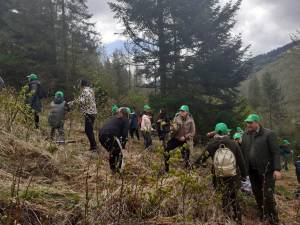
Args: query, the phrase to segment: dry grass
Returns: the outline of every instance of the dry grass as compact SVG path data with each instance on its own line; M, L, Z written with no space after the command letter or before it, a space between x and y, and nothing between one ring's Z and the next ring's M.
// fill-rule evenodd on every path
M78 121L73 124L70 138L76 140L76 144L69 144L65 146L51 146L45 139L46 131L31 131L29 141L25 143L25 137L21 130L26 129L21 126L13 128L12 133L0 132L0 222L5 225L12 224L62 225L77 224L92 225L101 224L152 224L160 225L183 224L235 224L224 216L220 207L220 196L212 189L209 171L205 169L195 170L189 173L181 169L182 161L174 155L172 162L173 169L169 175L159 175L162 167L162 153L159 147L152 153L145 153L140 142L130 141L126 158L126 168L124 173L120 175L112 175L109 170L107 153L102 149L99 155L88 153L86 140L81 130L80 124ZM289 197L296 188L296 183L294 173L290 172L285 175L284 180L278 183L279 187L277 198L281 218L284 224L295 225L300 224L300 201ZM255 205L253 199L242 195L244 214L244 220L247 225L260 224L255 215Z

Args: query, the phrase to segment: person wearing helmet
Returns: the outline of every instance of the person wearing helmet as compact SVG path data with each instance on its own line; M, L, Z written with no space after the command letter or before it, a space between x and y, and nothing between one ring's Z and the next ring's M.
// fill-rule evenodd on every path
M288 166L289 162L289 156L291 153L291 151L289 147L290 146L290 142L287 140L283 140L281 145L280 146L280 153L282 162L282 166L285 171L288 171L289 170Z
M27 78L29 83L28 84L28 90L26 94L26 98L25 103L31 107L34 113L34 120L36 129L40 128L39 127L39 113L43 112L42 111L42 104L41 99L46 97L46 95L44 91L41 86L41 84L36 74L30 74Z
M109 160L110 168L113 173L120 171L122 164L123 155L122 152L125 149L128 138L129 126L129 115L130 111L129 108L122 107L118 109L117 115L107 122L99 131L99 140L102 146L108 151L109 155Z
M144 108L144 113L142 117L141 124L141 130L144 140L144 146L145 150L151 150L152 144L152 139L151 135L153 128L152 129L152 124L151 120L152 120L151 108L149 105L145 105Z
M171 124L171 134L172 138L169 140L165 149L165 171L167 172L169 171L169 167L170 151L171 151L179 147L181 149L181 153L183 158L185 162L185 166L186 168L190 168L191 167L189 157L190 159L190 151L192 147L193 149L193 139L195 135L196 130L195 128L195 124L194 120L190 114L190 111L188 106L186 105L182 105L179 110L179 112L175 117L172 123Z
M270 224L275 225L279 224L278 211L277 213L276 202L274 197L275 189L275 181L281 179L281 168L279 147L277 143L277 138L274 132L261 126L261 117L256 114L250 114L245 121L247 126L246 131L243 136L241 148L245 158L251 183L253 193L257 203L259 214L262 220L267 220Z
M94 134L94 125L96 118L97 114L97 110L95 96L94 90L90 87L90 85L89 81L82 79L80 85L81 93L79 97L73 101L67 103L71 106L75 105L73 104L78 104L80 107L81 113L84 118L85 122L85 133L88 138L90 145L90 150L94 152L98 151L97 150L97 145Z
M235 133L233 136L234 141L240 145L241 145L242 141L242 134L240 133Z
M241 180L245 180L247 175L247 170L245 161L243 155L239 146L236 142L230 139L230 131L231 131L225 123L218 123L215 127L215 135L210 141L206 148L206 150L201 161L202 163L210 157L213 161L212 171L213 177L213 184L217 191L221 193L222 197L222 205L224 212L234 219L238 224L242 224L242 216L241 209L238 198L238 192L241 186ZM233 215L230 214L232 209Z
M112 107L111 112L112 112L112 116L113 116L117 115L118 109L119 109L117 105L115 103Z
M64 93L61 91L57 91L53 100L50 105L50 110L48 118L48 122L51 128L50 136L51 140L54 140L55 134L57 130L59 135L58 141L63 144L65 140L64 137L64 124L65 116L66 112L70 110L68 106L68 105L64 99Z

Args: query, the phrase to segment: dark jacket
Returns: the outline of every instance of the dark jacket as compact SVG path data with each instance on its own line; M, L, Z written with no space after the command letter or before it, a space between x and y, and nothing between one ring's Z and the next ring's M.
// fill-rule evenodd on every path
M28 86L29 86L28 92L27 95L26 104L27 104L34 110L38 112L41 112L42 110L42 106L41 99L45 97L44 90L43 92L40 82L37 80L33 80L35 81L30 81Z
M283 158L287 158L290 153L291 153L290 149L286 146L284 145L282 145L278 148L280 148L280 154Z
M130 128L133 129L137 129L138 127L138 117L136 113L134 112L130 114Z
M100 137L102 135L111 135L120 139L120 140L124 149L127 141L129 129L129 120L125 118L114 117L109 121L100 129L99 133Z
M300 159L299 159L295 162L296 172L297 177L299 184L300 182Z
M50 112L48 118L48 122L50 126L54 128L58 128L64 121L65 119L65 115L66 111L69 111L69 107L68 106L62 97L55 97L53 101L51 102L50 107Z
M261 127L258 132L253 133L255 134L246 133L243 135L242 146L241 144L242 151L246 160L248 169L253 169L259 171L262 175L269 172L273 172L274 170L281 171L280 158L280 154L279 147L277 143L277 138L274 132L268 129Z
M218 136L220 137L216 137L211 140L206 148L206 150L208 153L209 154L208 157L214 158L214 156L216 152L220 147L221 144L223 144L232 151L235 156L237 165L237 169L238 173L242 178L246 178L247 174L247 170L245 161L242 153L240 148L238 144L232 140L231 140L229 136Z

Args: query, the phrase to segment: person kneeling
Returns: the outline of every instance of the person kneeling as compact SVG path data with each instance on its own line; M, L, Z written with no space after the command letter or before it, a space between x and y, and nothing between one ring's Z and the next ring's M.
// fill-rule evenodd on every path
M122 152L125 148L128 137L129 125L129 109L122 106L118 111L116 116L115 116L102 127L99 132L99 140L101 144L109 153L109 160L110 168L113 173L119 172L122 166L123 160L123 156Z

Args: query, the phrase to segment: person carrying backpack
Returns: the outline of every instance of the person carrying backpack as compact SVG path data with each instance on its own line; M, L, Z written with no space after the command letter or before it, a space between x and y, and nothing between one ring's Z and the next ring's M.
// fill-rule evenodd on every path
M131 113L130 114L130 135L132 139L134 139L134 135L136 135L138 141L139 140L140 140L139 132L138 117L137 113L136 113L134 108L133 108Z
M215 135L209 143L206 148L206 156L202 162L206 160L210 157L213 159L213 164L212 168L213 178L214 187L222 194L222 204L223 210L231 216L238 224L242 224L242 215L240 205L238 199L238 192L241 186L241 180L245 179L247 175L247 171L245 161L239 145L230 139L230 130L225 123L218 123L215 127ZM233 210L234 215L230 215L231 209Z
M59 134L59 142L60 142L64 143L65 139L64 138L64 127L65 113L70 110L68 106L68 105L64 99L64 93L61 91L57 91L53 100L50 105L50 112L48 118L48 122L51 128L50 136L51 140L54 140L55 134L57 130Z
M123 107L118 110L117 116L115 116L102 127L99 132L99 140L101 144L109 153L109 160L110 168L113 173L119 172L122 167L123 155L122 151L125 149L128 137L129 125L129 120L128 118L130 113L129 108Z
M179 110L179 112L171 123L171 134L172 138L168 141L167 145L165 148L165 152L164 156L165 160L165 172L169 172L169 167L170 151L171 151L179 147L181 150L182 158L184 159L185 163L185 168L189 169L191 167L190 160L190 151L192 150L193 146L193 139L195 135L196 130L195 127L195 123L190 113L189 107L186 105L182 105Z
M39 127L39 119L40 121L39 115L42 111L42 104L41 99L46 97L46 95L43 89L42 89L40 81L38 80L38 76L35 74L29 74L31 75L27 76L29 82L28 85L28 91L27 91L25 103L31 107L33 111L34 115L35 128L38 129Z
M141 126L141 130L144 140L144 146L145 150L150 150L152 146L152 139L151 134L153 129L152 127L152 123L151 121L152 117L151 112L151 108L149 105L145 105L144 108L144 113L142 117Z
M88 81L83 79L80 84L81 92L80 96L76 99L67 104L71 106L75 104L79 104L82 115L84 117L85 123L85 134L87 135L90 145L90 150L95 152L96 150L97 152L97 145L94 134L94 124L96 119L97 111L95 96L94 90L90 87L90 85Z

